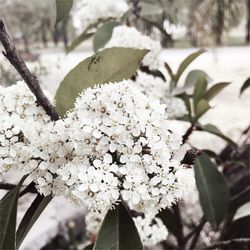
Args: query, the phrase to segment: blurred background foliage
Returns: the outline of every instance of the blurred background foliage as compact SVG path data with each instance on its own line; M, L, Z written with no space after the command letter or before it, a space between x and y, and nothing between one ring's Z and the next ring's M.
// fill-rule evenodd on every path
M250 0L148 0L129 0L131 9L127 19L129 23L145 33L149 34L156 33L161 37L161 42L164 47L177 47L227 45L243 45L250 42ZM16 41L19 41L23 49L26 53L30 52L30 46L36 46L43 47L63 45L67 47L68 43L77 37L77 30L73 23L74 9L71 12L70 16L58 24L54 29L50 29L53 25L53 11L50 0L37 1L7 0L0 0L1 10L1 17L6 21L8 28L14 36Z

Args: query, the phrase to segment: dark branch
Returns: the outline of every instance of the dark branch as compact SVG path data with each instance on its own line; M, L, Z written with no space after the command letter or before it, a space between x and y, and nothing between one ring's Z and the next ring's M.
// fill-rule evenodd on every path
M250 238L241 238L237 239L234 239L226 241L222 241L209 246L202 249L207 250L219 248L230 246L234 246L236 250L237 249L241 249L236 246L240 247L238 246L242 245L240 246L250 244Z
M195 249L195 247L198 242L200 235L201 232L206 222L205 216L204 218L203 216L202 218L193 235L195 236L193 238L190 245L189 250L191 250Z
M16 187L16 185L5 183L0 183L0 189L7 190L11 190Z
M194 124L191 124L191 125L184 135L183 138L182 142L183 144L187 141L189 137L192 133L194 129Z
M36 97L37 99L37 103L45 109L46 113L50 116L52 120L56 120L59 119L58 113L57 113L55 108L50 102L44 94L35 75L30 72L25 63L19 54L13 43L10 38L7 32L3 21L0 18L0 41L2 44L5 50L6 51L2 53L10 62L15 68L22 77L32 92Z
M199 224L195 226L193 230L188 234L185 236L185 242L187 242L193 235L197 233L197 231L199 231L202 226L203 228L203 226L205 222L205 220L203 216L202 219L201 219Z

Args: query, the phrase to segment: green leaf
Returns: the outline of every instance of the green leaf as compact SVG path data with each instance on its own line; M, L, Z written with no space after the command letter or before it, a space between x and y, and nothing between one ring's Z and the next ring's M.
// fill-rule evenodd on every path
M181 238L182 234L182 226L180 223L180 222L176 216L169 208L165 208L158 213L157 217L159 217L167 228L177 239Z
M24 176L16 187L7 193L0 202L0 249L16 249L16 225L17 209L17 205L19 193L21 187L23 183L27 176Z
M246 89L250 87L250 78L248 78L243 84L240 90L240 97Z
M94 36L93 44L94 48L95 53L96 52L100 49L104 47L105 45L110 39L112 35L113 29L117 26L121 24L119 23L114 21L110 21L103 24L96 32Z
M16 239L17 248L19 248L26 236L30 230L41 214L47 206L52 199L54 197L51 195L45 197L39 194L38 194L34 201L32 203L28 210L26 212L24 216L21 221L17 231L17 241Z
M204 114L211 108L207 101L203 99L199 101L196 106L195 113L195 122Z
M193 94L193 101L195 113L196 113L197 106L198 102L202 99L205 99L203 98L206 91L208 82L207 81L206 77L202 76L200 76L196 83Z
M67 111L73 108L76 97L86 88L94 86L95 84L99 84L120 81L124 79L129 79L133 75L139 67L141 61L145 55L149 50L141 50L129 48L110 48L99 52L81 62L74 68L68 73L61 83L58 89L55 97L57 110L61 116L64 116Z
M212 124L208 124L204 125L198 126L201 127L199 128L206 132L216 135L221 138L228 142L230 144L235 147L237 147L237 144L232 140L223 134L217 127Z
M165 63L165 67L168 72L169 75L172 81L174 81L174 78L175 76L170 66L166 61Z
M206 218L211 224L216 229L220 223L224 219L227 214L230 198L228 187L224 177L218 170L214 164L205 153L196 158L194 166L195 176L197 188L199 193L200 203L203 211Z
M93 31L92 33L88 33L84 32L74 40L68 48L67 46L66 52L67 54L71 52L72 51L83 42L93 36L94 35Z
M55 25L57 24L69 15L70 12L73 5L73 0L56 0L56 20Z
M200 77L204 77L207 81L207 82L211 81L210 77L202 70L193 70L189 72L185 80L184 86L189 87L190 87L194 86Z
M244 204L238 208L233 218L233 221L240 219L247 216L250 216L250 202L248 202Z
M209 89L207 91L204 96L204 100L205 98L208 102L209 101L222 91L224 88L230 84L230 82L220 82L222 83L218 83L214 85Z
M191 54L183 60L179 67L175 76L175 81L177 86L177 83L183 73L188 66L198 57L206 51L203 49L201 49L196 52Z
M98 233L97 239L95 244L93 250L124 250L142 250L143 248L138 231L131 216L125 207L121 204L118 204L114 210L109 210L105 217L101 227Z
M221 160L219 156L213 151L208 149L202 149L202 152L206 154L211 158L213 158L217 161L215 162L221 162Z

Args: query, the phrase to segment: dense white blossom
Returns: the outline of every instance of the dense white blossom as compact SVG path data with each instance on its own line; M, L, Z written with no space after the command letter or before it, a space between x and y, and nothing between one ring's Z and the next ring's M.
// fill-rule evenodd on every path
M145 247L151 247L166 239L168 235L168 231L166 227L163 223L161 219L157 217L156 218L154 214L146 214L148 215L142 216L133 217L134 222L140 236L142 242ZM87 235L88 236L90 240L95 239L97 235L102 223L105 216L105 214L103 213L93 212L89 212L86 216L85 218Z
M134 218L134 221L139 233L142 242L144 246L148 247L152 247L159 243L160 242L166 240L166 239L168 235L168 231L166 227L160 218L149 216L146 215L145 217L139 216Z
M32 157L33 146L31 146L31 142L37 137L42 127L50 122L50 117L45 112L43 108L37 105L35 96L30 91L24 82L16 82L18 83L5 88L0 86L0 176L8 170L17 168L22 169L25 165Z
M146 35L143 34L135 28L134 27L130 27L123 25L114 28L113 31L111 38L107 43L104 48L119 47L125 47L139 49L148 49L149 51L146 55L143 60L143 65L145 65L152 69L159 69L163 64L163 63L159 56L161 52L162 48L159 41L154 40L150 37Z
M37 185L38 191L43 194L63 195L78 203L85 205L91 210L102 212L111 208L121 199L128 203L129 208L141 212L157 213L160 209L170 206L183 196L184 192L189 189L185 182L190 180L189 175L185 173L186 169L177 161L173 159L173 154L179 149L182 139L182 131L169 120L165 105L143 94L127 80L119 83L101 85L83 92L76 100L74 109L67 114L66 118L52 123L43 109L36 104L36 99L23 82L7 88L1 88L0 103L1 116L0 133L0 174L15 166L25 174L29 174L31 178ZM179 171L184 171L180 176Z
M187 115L187 111L184 101L179 98L172 96L171 96L169 88L170 88L169 83L158 77L139 71L138 70L135 80L131 82L134 86L135 86L144 94L155 99L160 100L161 104L166 104L166 110L168 114L168 118L173 119L184 116L186 113Z
M75 27L81 32L83 31L91 25L97 24L96 23L100 20L106 20L110 18L119 18L123 16L123 15L128 9L129 8L127 3L126 0L102 0L100 3L100 0L78 0L75 2L75 6L73 10L74 14L73 15L73 22Z
M65 183L68 189L67 193L75 200L79 200L93 210L107 210L121 198L127 202L130 208L139 211L157 211L177 201L181 196L182 191L175 174L178 169L182 167L179 162L172 160L173 153L180 148L182 134L168 119L165 105L160 104L158 100L151 99L140 92L127 81L118 83L102 85L93 89L88 89L77 98L74 109L68 115L68 121L70 125L68 141L74 144L73 160L60 167L57 173Z

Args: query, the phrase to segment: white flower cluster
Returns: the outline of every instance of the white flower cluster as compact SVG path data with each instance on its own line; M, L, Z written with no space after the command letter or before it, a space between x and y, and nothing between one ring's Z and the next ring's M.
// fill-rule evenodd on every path
M101 212L109 209L121 199L128 203L129 208L139 212L156 213L161 209L170 206L183 196L183 187L188 190L185 180L189 181L185 174L179 175L179 171L186 171L180 163L172 159L174 153L179 149L182 139L182 133L168 118L165 105L160 104L158 100L153 100L143 94L128 81L124 81L119 83L102 85L85 91L77 98L74 109L68 113L65 119L52 122L43 109L36 104L36 99L22 81L8 88L0 88L0 174L16 166L24 173L29 175L36 182L38 191L45 195L52 193L56 195L64 195L76 202L86 205L89 209Z
M139 211L157 211L176 202L182 192L175 173L182 168L178 162L172 160L172 155L181 146L182 134L168 120L165 110L166 106L161 104L156 100L151 100L126 81L118 83L102 85L93 89L87 89L76 101L74 110L68 116L66 120L70 125L68 141L74 144L73 160L61 166L57 172L68 188L67 192L72 199L77 199L93 210L107 210L121 198L127 202L130 208Z
M37 105L35 96L30 91L24 82L17 82L19 83L6 88L0 87L0 176L10 169L17 168L22 168L31 157L30 153L32 150L30 146L31 141L36 137L37 137L40 130L44 125L50 123L50 117L45 113L44 109Z
M152 75L139 71L138 70L135 81L132 81L132 84L135 86L144 94L155 99L160 100L160 103L165 104L166 104L166 110L168 114L168 118L171 119L175 119L179 117L181 117L188 113L184 102L179 98L171 96L169 92L169 86L168 82L165 81L159 77L156 77Z
M141 217L143 216L139 216L134 218L134 221L139 233L142 242L144 246L148 247L152 247L159 243L160 242L166 240L166 239L168 235L168 231L166 227L160 218L149 216Z
M136 226L140 236L142 242L145 247L150 247L154 246L160 242L167 239L168 233L166 226L165 226L160 218L153 216L153 214L148 214L150 215L133 217ZM101 226L103 220L106 214L94 212L89 212L86 216L85 218L87 235L88 236L90 240L95 239Z
M82 32L91 25L97 24L96 23L100 20L106 20L109 18L119 18L123 16L123 15L128 9L129 8L127 3L126 0L102 0L100 3L100 0L78 0L75 2L75 6L73 10L74 13L73 18L73 22L75 27L81 32Z
M162 48L159 41L154 40L148 36L143 34L135 28L133 27L129 27L125 25L121 25L114 28L113 31L111 38L107 43L104 48L119 47L125 47L139 49L146 49L150 50L146 55L143 60L142 63L146 66L147 66L151 69L159 69L163 64L162 60L159 58Z

